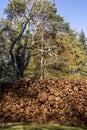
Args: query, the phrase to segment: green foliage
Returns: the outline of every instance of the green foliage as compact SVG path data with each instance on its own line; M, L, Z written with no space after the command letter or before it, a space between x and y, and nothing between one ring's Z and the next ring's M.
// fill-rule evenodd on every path
M69 23L65 22L63 17L61 17L58 13L57 15L57 10L52 2L47 1L49 0L45 0L39 1L41 0L34 1L33 5L30 4L30 0L23 1L19 0L14 0L16 1L9 1L9 3L6 9L5 8L5 12L7 15L7 19L4 19L0 21L0 52L1 62L0 66L1 70L1 80L4 78L9 77L6 79L10 80L13 74L13 79L14 79L26 76L36 79L40 78L42 74L46 79L46 77L51 78L63 77L68 75L72 75L85 76L87 75L87 70L86 72L87 66L87 58L86 51L87 53L86 41L85 43L86 38L84 33L82 30L81 33L80 32L78 39L76 33L71 29L70 28ZM8 65L3 64L7 59L9 63ZM7 73L9 69L10 70L6 77L5 76L5 70ZM31 10L30 9L29 11L30 7L32 7Z
M4 11L5 15L6 13L8 18L11 22L15 13L17 13L18 16L21 17L21 16L24 12L25 10L25 6L24 1L20 0L16 0L12 1L9 1L9 3L7 7Z
M85 35L85 34L82 29L79 35L79 41L84 44L86 43L85 40L86 40Z
M24 73L24 74L26 77L30 77L34 79L39 79L40 77L40 57L38 56L34 57L33 56L28 66L27 67L27 68Z
M11 65L12 64L7 63L9 64L6 64L2 62L0 64L0 83L5 82L12 81L16 80L15 76L16 78L16 74L14 70ZM12 74L12 72L13 72L13 73Z

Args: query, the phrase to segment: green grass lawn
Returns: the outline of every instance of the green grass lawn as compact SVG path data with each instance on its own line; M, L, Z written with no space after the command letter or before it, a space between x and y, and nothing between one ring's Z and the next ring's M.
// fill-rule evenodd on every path
M76 127L72 127L68 126L70 127L66 126L62 126L55 124L51 125L53 124L41 125L33 125L35 124L31 125L11 125L13 124L7 125L8 124L0 126L0 130L87 130L87 129L84 129Z

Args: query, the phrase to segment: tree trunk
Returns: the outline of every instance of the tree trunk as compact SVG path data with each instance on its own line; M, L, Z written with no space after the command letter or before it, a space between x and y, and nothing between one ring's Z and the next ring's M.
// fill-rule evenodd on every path
M44 47L44 32L42 30L42 36L41 49L41 66L40 79L43 79L44 77L44 67L43 69L44 65L44 51L43 53L44 49L43 51Z

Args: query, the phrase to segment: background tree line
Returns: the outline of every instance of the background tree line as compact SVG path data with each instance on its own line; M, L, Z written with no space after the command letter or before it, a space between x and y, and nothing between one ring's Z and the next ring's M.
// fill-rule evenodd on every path
M75 75L79 77L83 76L87 76L87 53L86 38L83 30L81 30L81 32L77 34L74 30L71 29L69 23L65 22L63 17L58 14L54 3L47 0L13 0L9 0L7 7L4 11L5 14L7 14L7 18L1 19L0 22L0 82L6 81L10 81L18 79L24 77L30 77L35 79L50 78L60 78Z

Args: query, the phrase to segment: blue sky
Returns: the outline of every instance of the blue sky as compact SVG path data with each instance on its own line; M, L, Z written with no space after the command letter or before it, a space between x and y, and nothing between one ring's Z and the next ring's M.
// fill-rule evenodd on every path
M4 17L3 12L5 7L7 6L8 0L0 0L0 18Z
M86 17L87 11L87 0L55 0L57 9L58 9L58 14L59 14L64 17L65 21L69 22L71 27L72 28L76 31L79 31L80 32L82 28L85 33L87 37L87 15Z
M87 9L87 0L55 0L56 6L58 10L58 14L59 14L64 17L65 21L70 23L71 28L78 32L82 31L81 30L82 28L85 33L87 37L87 15L86 17ZM4 17L3 12L4 8L7 6L8 0L0 0L0 18Z

